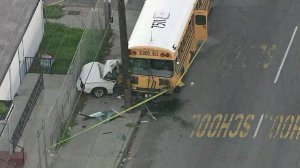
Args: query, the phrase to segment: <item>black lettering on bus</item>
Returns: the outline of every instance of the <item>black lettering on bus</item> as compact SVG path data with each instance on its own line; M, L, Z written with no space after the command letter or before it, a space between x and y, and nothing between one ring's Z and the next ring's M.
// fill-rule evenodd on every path
M153 20L153 22L151 28L165 28L166 24L166 19L161 19L159 20Z
M145 55L150 56L150 51L139 51L139 55Z
M158 56L158 54L159 56L158 51L152 51L152 56Z

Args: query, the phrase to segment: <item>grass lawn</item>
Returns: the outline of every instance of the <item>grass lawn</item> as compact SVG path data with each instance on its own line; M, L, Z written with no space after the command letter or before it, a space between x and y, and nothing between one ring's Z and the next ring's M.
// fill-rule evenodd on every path
M4 118L6 117L8 112L9 112L9 109L11 105L12 101L1 101L0 99L0 120L6 119Z
M71 28L59 23L51 23L47 22L44 27L45 27L45 36L44 36L41 44L39 49L39 53L43 53L48 52L46 53L50 55L57 59L63 59L65 60L54 61L52 68L54 72L54 73L58 73L65 74L67 71L69 67L76 50L79 43L84 30L83 29L75 28Z
M72 59L74 55L79 42L81 38L82 34L84 30L83 29L75 28L71 28L59 23L51 23L47 22L44 27L45 27L45 35L40 46L40 50L38 50L42 53L46 51L51 55L57 58Z
M44 17L47 18L52 19L56 19L61 18L64 14L63 10L61 5L52 5L50 6L46 6L44 9Z
M68 70L77 48L81 38L84 30L79 28L71 28L59 23L51 23L47 22L44 27L45 29L45 36L44 36L39 49L39 55L46 53L51 56L55 58L52 66L50 72L46 71L45 73L58 74L66 74ZM92 61L96 55L96 61L102 61L105 55L107 55L110 49L109 40L112 33L111 31L107 33L102 45L101 47L100 44L104 35L104 31L99 30L95 29L90 29L85 32L84 38L84 43L81 44L80 49L80 56L83 63L87 63ZM32 66L33 72L37 72L33 69L39 69L36 71L43 71L39 67L40 63L36 61L37 67Z
M0 116L4 115L4 113L5 115L8 109L4 103L0 102Z

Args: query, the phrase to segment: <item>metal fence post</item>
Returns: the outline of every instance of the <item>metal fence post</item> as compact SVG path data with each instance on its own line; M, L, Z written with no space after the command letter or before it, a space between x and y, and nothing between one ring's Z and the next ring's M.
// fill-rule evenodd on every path
M40 168L42 168L41 158L40 145L39 136L40 138L40 133L41 132L37 131L37 143L38 157L38 163L40 164L38 164Z
M47 151L46 139L46 135L45 131L46 133L45 124L45 119L42 120L43 128L43 135L44 147L44 151L45 163L45 167L48 168L48 164Z

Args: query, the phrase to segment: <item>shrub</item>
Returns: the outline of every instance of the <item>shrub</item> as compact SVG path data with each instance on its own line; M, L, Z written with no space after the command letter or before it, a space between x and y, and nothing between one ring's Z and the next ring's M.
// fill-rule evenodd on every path
M0 116L1 116L6 113L8 109L4 103L0 102Z

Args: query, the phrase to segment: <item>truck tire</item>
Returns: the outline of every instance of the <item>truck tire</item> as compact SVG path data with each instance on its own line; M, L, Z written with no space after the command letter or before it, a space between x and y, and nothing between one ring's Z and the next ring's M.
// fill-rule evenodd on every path
M92 93L95 97L99 98L104 96L105 94L106 96L107 90L106 89L101 87L96 87L98 88L94 88L92 91Z

